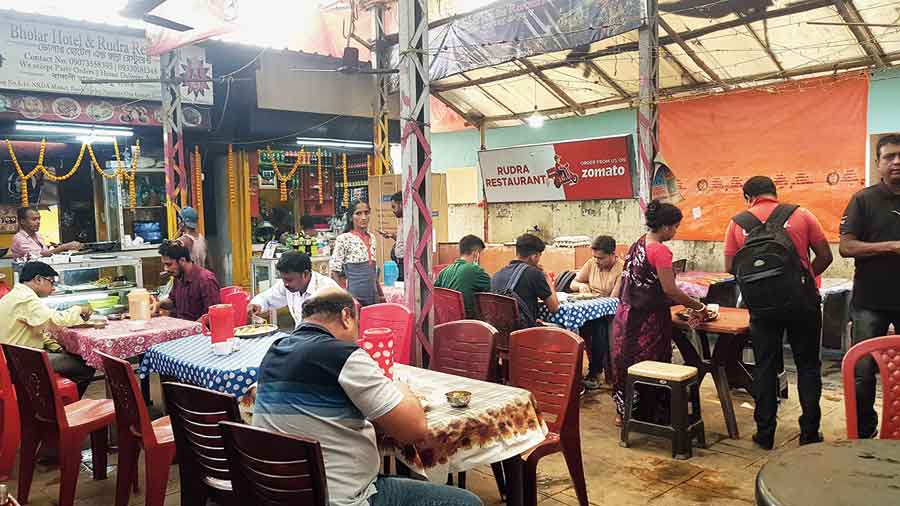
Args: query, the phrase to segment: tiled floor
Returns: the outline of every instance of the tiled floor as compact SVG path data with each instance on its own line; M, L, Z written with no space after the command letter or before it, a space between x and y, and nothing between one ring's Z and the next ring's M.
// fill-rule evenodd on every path
M630 449L618 446L618 432L612 423L614 410L607 390L589 394L584 399L581 413L583 454L589 497L592 504L625 506L642 505L676 506L691 505L750 505L754 503L754 480L757 472L770 456L797 446L799 407L792 373L790 396L781 406L775 450L771 453L755 448L749 438L753 434L752 398L744 392L733 392L741 438L737 440L727 439L721 411L710 379L703 384L703 415L706 427L708 448L696 450L692 459L685 461L672 460L668 441L648 436L632 435ZM578 505L561 454L542 459L539 469L540 505ZM845 425L838 362L825 362L822 369L825 377L822 404L823 419L822 430L829 441L845 437ZM111 506L113 502L116 471L111 467L108 481L93 481L88 470L84 470L78 485L76 504L82 506ZM36 506L56 505L59 477L57 468L38 466L29 504ZM482 497L486 505L502 504L489 468L468 472L468 488ZM180 505L177 467L171 468L166 506ZM87 395L101 398L104 394L102 383L95 383ZM134 495L130 505L144 504L142 495ZM109 465L115 466L116 456L112 454ZM9 484L14 492L16 487L14 478Z

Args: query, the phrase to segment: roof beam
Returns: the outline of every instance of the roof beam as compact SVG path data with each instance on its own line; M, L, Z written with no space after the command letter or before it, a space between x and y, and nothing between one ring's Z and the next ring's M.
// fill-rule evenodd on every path
M679 34L683 41L689 40L763 19L773 19L833 5L833 0L802 0L779 9L755 12L742 19L737 18L720 23L707 26L699 29L686 31ZM528 73L527 69L519 69L513 71L477 79L467 83L446 83L434 82L430 85L432 89L444 91L480 84L484 84L524 75ZM638 42L627 42L589 53L579 60L589 60L608 55L638 50ZM539 70L544 71L571 65L572 61L561 60L535 66ZM669 35L658 38L660 46L676 42Z
M703 59L699 58L692 48L686 42L660 15L658 21L659 26L664 30L695 64L707 74L711 80L721 84L726 90L730 88L723 83L722 78L710 67L706 63Z
M848 23L848 27L855 37L865 53L873 60L879 68L883 68L887 66L883 58L884 52L876 38L874 36L869 27L864 25L864 21L858 11L852 0L834 0L834 4L838 12L843 20Z
M625 104L630 104L634 98L607 98L603 99L580 104L586 110L595 109L600 107ZM568 106L536 111L547 117L558 114L562 114L572 112L572 109ZM521 115L514 114L512 115L493 116L484 118L484 122L491 122L506 121L514 119L521 119Z
M664 46L660 46L660 57L662 61L664 61L679 71L683 79L685 79L692 84L699 84L700 82L693 74L679 59L674 56L668 48Z
M772 50L768 42L756 32L751 23L747 22L745 26L751 35L764 50L767 54L773 63L778 69L780 72L784 72L785 69ZM737 16L743 19L744 14L738 12Z
M483 94L490 100L503 109L507 111L518 119L524 124L528 122L504 103L497 98L491 93L481 85L475 85L478 90ZM462 78L470 82L473 80L463 73L464 74L460 74ZM433 95L436 90L432 90Z
M564 104L568 106L579 115L585 115L585 110L581 106L558 86L554 81L550 79L532 63L526 59L522 58L517 61L530 71L532 76L537 80L553 95Z
M624 98L632 98L632 95L630 94L610 76L605 72L593 61L588 61L584 63L594 72L611 88Z
M484 115L468 104L467 104L472 110L468 113L463 112L459 107L438 92L432 92L432 96L441 102L462 118L468 123L474 125L478 125L483 121Z

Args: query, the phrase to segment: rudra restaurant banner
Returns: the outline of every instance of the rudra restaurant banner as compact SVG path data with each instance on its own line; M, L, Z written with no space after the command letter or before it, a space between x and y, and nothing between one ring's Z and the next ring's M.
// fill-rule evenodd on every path
M486 150L479 152L479 163L487 202L564 201L633 198L632 175L633 161L631 143L631 136L622 136Z

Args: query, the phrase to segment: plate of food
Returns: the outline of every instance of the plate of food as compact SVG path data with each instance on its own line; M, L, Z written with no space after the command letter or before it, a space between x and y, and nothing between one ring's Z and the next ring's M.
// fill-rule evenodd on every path
M589 300L598 298L598 296L592 293L574 293L570 295L569 300L579 301L584 300Z
M252 324L236 327L234 330L234 336L243 339L257 338L271 335L278 331L278 327L276 325L265 323L267 324Z
M58 117L65 120L75 120L81 115L82 111L81 105L75 100L69 97L59 97L51 103L51 108L54 114Z
M707 304L707 317L702 320L702 322L708 322L717 320L719 316L719 304ZM691 309L685 308L680 311L676 314L678 318L685 321L690 321L693 315L697 312Z

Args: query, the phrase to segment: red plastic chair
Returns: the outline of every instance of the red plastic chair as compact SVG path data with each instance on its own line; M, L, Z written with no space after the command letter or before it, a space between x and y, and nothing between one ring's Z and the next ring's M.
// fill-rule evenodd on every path
M434 288L434 313L435 325L466 319L463 295L460 291L443 288Z
M559 452L563 453L580 506L588 506L588 500L582 460L580 434L580 404L579 399L584 343L580 337L567 330L550 327L536 327L513 332L510 337L510 376L512 385L529 390L536 399L542 416L550 431L544 442L535 447L526 458L524 472L525 506L535 506L537 501L536 471L539 460L548 455Z
M432 266L432 271L433 279L437 279L437 278L442 270L449 266L451 264L440 264Z
M13 468L21 434L18 403L4 352L0 351L0 482L8 480ZM78 400L78 393L76 384L68 379L55 375L55 380L64 405L70 404Z
M858 422L856 410L857 397L854 376L854 369L859 360L868 355L872 357L877 364L880 375L883 396L880 439L900 439L900 336L886 336L870 339L862 342L851 347L845 355L842 362L842 374L844 386L844 400L848 439L858 439Z
M169 470L175 456L175 444L170 419L167 415L151 422L137 380L129 363L123 360L98 352L102 359L107 383L116 408L118 444L119 451L117 483L115 506L127 506L129 502L131 485L137 485L137 472L138 458L142 447L145 452L145 477L146 483L145 506L164 506Z
M410 363L414 325L414 313L403 305L391 303L383 303L363 307L360 311L360 336L368 329L375 328L389 328L394 332L395 340L395 363L408 364Z
M163 388L166 410L170 417L177 450L182 505L205 505L208 498L216 498L219 504L234 505L231 479L219 422L226 421L241 422L237 399L230 395L190 385L165 382Z
M490 381L494 374L494 341L498 330L486 323L475 320L460 320L435 326L433 333L433 353L430 364L430 369L441 372L483 381Z
M81 448L85 437L90 433L93 464L93 479L98 480L106 479L108 437L107 429L115 420L113 401L106 399L99 400L83 399L65 406L54 376L46 352L25 347L4 344L3 349L6 354L14 382L21 419L22 437L21 444L18 495L21 503L27 503L33 476L37 451L41 442L58 447L61 472L58 502L60 506L73 506L81 458Z
M265 506L292 505L326 506L328 502L325 470L322 449L317 441L299 436L283 434L232 422L220 422L220 426L232 479L236 504Z
M491 293L474 293L476 309L479 319L491 325L497 329L496 346L500 364L498 382L509 382L509 344L510 334L517 329L519 316L518 304L514 298Z

